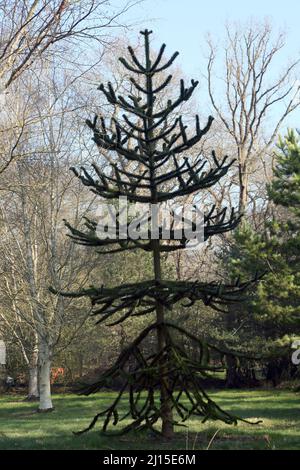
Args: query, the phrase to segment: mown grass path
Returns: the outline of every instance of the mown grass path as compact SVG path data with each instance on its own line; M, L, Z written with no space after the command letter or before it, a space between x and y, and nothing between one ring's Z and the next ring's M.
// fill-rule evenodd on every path
M191 419L188 423L188 428L178 427L175 440L171 443L165 443L148 433L134 433L120 437L114 437L110 434L104 435L100 433L98 425L88 433L75 437L72 432L80 430L87 426L94 414L108 404L112 398L113 393L103 393L88 397L81 397L73 395L54 395L54 401L55 411L51 413L41 414L35 412L36 404L22 401L22 397L9 395L0 398L0 449L141 449L183 449L187 450L200 449L236 449L300 449L300 395L289 391L260 390L234 391L214 391L209 394L225 409L245 418L253 420L262 419L264 423L253 426L241 423L237 426L230 426L217 422L208 422L204 424L197 418Z

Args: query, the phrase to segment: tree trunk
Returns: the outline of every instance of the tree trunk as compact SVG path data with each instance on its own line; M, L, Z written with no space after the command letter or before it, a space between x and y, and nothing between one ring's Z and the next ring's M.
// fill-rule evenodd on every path
M153 228L158 229L159 225L159 218L157 210L157 186L155 182L155 163L152 157L154 155L155 147L153 124L153 104L154 102L152 80L152 73L146 74L147 104L147 118L145 122L145 135L148 148L148 153L151 157L149 159L150 166L149 167L152 204L156 205L156 207L152 213L151 218L151 224ZM172 439L174 435L172 404L168 391L168 358L166 354L161 357L159 369L160 399L161 404L160 409L160 413L162 421L162 436L166 439ZM157 329L157 350L158 354L165 349L167 338L166 327L164 324L164 307L157 299L156 304L156 318L159 325ZM162 277L161 272L160 245L159 238L151 238L153 260L153 264L155 281L159 283ZM146 68L147 72L151 70L151 65L149 45L149 38L145 34L145 46Z
M239 150L239 162L240 162L238 167L239 173L239 212L240 213L244 214L247 208L248 198L248 183L249 185L247 170L248 172L248 169L246 163L245 151L242 149L243 150Z
M83 377L84 371L84 358L82 352L79 352L78 355L78 375L80 378ZM73 374L72 375L73 377Z
M174 435L174 431L172 405L168 392L168 383L167 368L165 364L162 364L160 372L160 398L161 408L162 430L162 434L165 439L172 439ZM157 329L158 349L159 352L164 349L166 343L165 328L166 327L162 326ZM162 305L157 305L156 314L157 312L157 321L159 322L164 320L164 313Z
M43 338L42 338L40 342L39 353L39 400L40 398L39 407L40 412L52 411L53 409L52 401L51 396L51 385L50 381L51 377L51 358L49 346Z
M241 386L241 382L237 367L237 358L231 355L227 355L226 358L226 387L229 388L238 388Z
M36 347L33 352L32 355L28 368L28 393L27 400L32 401L36 401L39 397L38 376L38 348Z
M30 401L34 401L38 399L39 398L38 377L38 367L37 365L29 368L28 375L28 394L27 399Z
M162 427L162 434L164 438L169 440L173 438L174 434L172 404L168 392L168 384L167 365L163 359L160 369L160 395ZM165 326L163 325L164 319L164 308L157 300L156 307L156 312L157 322L163 324L157 328L158 354L166 347L166 335ZM153 240L153 256L155 277L156 281L161 281L161 267L160 263L159 240ZM168 360L166 356L166 361Z
M236 357L232 355L225 355L226 365L226 388L239 388L241 384L240 380L240 376L238 372L238 366ZM236 323L236 313L233 306L227 313L226 322L226 327L227 331L231 333L234 331Z
M6 365L4 364L0 364L0 394L5 392L6 390Z
M6 347L5 343L1 338L0 341L0 393L4 393L6 390Z

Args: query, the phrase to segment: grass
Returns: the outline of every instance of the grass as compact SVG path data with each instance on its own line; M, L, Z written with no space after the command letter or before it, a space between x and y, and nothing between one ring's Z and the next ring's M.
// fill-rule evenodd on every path
M236 426L229 426L222 423L212 421L202 424L198 418L191 419L188 423L188 428L176 427L176 437L172 443L165 443L147 433L131 434L120 437L112 437L111 434L103 435L97 427L88 433L76 437L71 432L80 430L86 426L97 411L109 403L114 393L107 392L88 397L80 397L73 395L54 395L54 401L55 411L51 413L41 414L35 412L36 404L22 401L22 397L9 395L0 398L0 449L103 449L107 450L124 449L179 449L183 450L214 449L300 449L300 410L299 395L289 391L279 390L251 390L235 391L224 390L213 391L209 394L225 409L248 419L262 419L264 423L257 425L248 425L242 422Z

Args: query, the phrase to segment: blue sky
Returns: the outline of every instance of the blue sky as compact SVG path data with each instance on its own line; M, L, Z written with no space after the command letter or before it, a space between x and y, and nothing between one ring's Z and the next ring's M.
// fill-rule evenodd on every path
M180 55L177 61L184 71L184 73L192 78L198 78L203 68L203 57L205 53L205 38L208 32L221 44L224 33L224 26L226 22L244 22L250 19L263 21L266 17L271 23L275 31L285 31L287 35L285 48L274 71L278 72L281 66L290 61L300 54L300 0L253 0L249 1L237 0L213 0L209 1L197 0L145 0L142 4L135 7L131 10L128 16L131 21L142 21L133 30L135 35L143 27L151 28L154 33L154 43L157 47L164 41L167 45L167 51L171 53L178 49ZM300 109L286 121L286 125L300 127Z

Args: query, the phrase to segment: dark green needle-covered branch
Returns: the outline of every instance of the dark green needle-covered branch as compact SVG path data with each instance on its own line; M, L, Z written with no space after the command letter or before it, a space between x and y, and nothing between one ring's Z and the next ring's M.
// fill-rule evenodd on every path
M192 415L200 415L203 420L219 419L228 423L236 423L238 418L223 411L210 399L202 388L200 379L215 368L208 364L209 351L218 349L187 332L184 327L167 320L166 311L171 312L174 305L180 301L183 307L189 307L198 301L222 311L231 303L240 300L249 283L220 284L214 283L175 281L164 279L161 267L161 257L162 253L186 248L188 240L184 234L178 240L172 227L168 241L161 238L161 227L158 237L138 239L129 236L125 239L119 235L128 231L129 225L124 225L118 212L116 218L115 236L105 238L97 236L99 224L86 218L85 229L79 230L66 223L73 242L95 248L102 254L139 249L153 253L153 279L143 282L118 286L114 288L94 287L79 292L61 293L60 295L75 297L88 296L91 300L98 322L107 321L112 326L131 317L156 313L156 318L119 357L114 366L105 373L94 385L87 387L84 393L89 394L109 385L115 378L122 377L124 385L111 406L97 414L88 429L94 426L99 417L104 417L103 430L125 418L131 420L124 430L149 428L167 438L172 438L174 425L178 421L183 422ZM181 80L177 99L167 101L164 109L156 106L159 93L163 96L172 79L171 74L157 86L156 75L171 66L178 53L163 63L165 45L162 46L155 60L151 60L149 42L150 30L141 31L144 38L145 50L144 62L140 62L132 48L128 47L131 61L119 58L125 68L134 75L129 79L136 93L127 97L117 96L110 83L99 87L109 103L120 110L109 126L102 115L87 123L93 133L94 140L99 149L114 155L109 171L102 171L95 163L90 170L72 168L76 176L98 196L108 200L125 196L130 203L157 204L204 190L214 185L227 173L233 162L226 157L219 159L213 151L209 162L202 157L192 161L186 157L187 153L210 129L213 119L211 115L203 128L197 115L194 128L191 132L184 123L182 116L176 117L175 112L183 102L188 101L199 82L192 80L189 87ZM218 211L213 205L204 215L204 239L235 229L240 220L240 215L233 210L228 214L226 208ZM184 336L199 346L199 358L191 357L177 339ZM146 355L143 345L146 338L154 333L157 338L157 349ZM119 416L119 403L124 394L128 394L128 413L124 416ZM152 218L151 223L159 227L158 220ZM190 228L195 229L194 222L189 220ZM124 163L130 163L130 171ZM161 397L157 401L158 390Z

